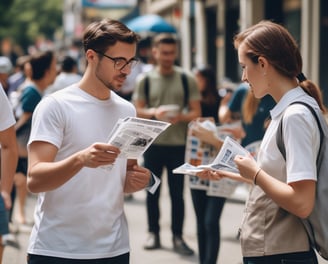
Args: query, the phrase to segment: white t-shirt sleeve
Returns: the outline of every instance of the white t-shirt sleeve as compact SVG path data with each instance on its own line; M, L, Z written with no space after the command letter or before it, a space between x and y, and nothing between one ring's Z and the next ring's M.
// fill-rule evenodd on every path
M63 136L63 124L64 116L60 109L61 109L55 99L54 100L51 96L47 96L38 104L33 114L32 123L32 127L29 141L28 145L34 141L43 141L48 142L54 145L58 148L60 148Z
M0 116L0 131L7 129L15 124L15 120L12 109L10 105L10 103L0 83L0 103L1 107Z

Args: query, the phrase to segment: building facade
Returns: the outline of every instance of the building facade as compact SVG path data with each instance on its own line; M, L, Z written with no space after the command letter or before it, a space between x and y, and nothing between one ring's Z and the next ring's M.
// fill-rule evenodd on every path
M303 71L305 75L319 85L323 91L326 105L328 105L328 67L326 63L328 59L328 10L328 1L320 0L144 0L143 5L143 13L156 13L161 15L178 28L181 45L181 65L189 69L198 65L211 64L216 70L219 81L227 77L236 83L240 80L241 72L238 62L237 55L232 43L233 36L240 30L245 28L264 19L268 19L282 24L288 28L299 44L303 58Z
M232 40L234 35L240 30L245 28L264 19L268 19L282 24L288 28L299 44L303 58L303 71L305 75L319 85L323 91L325 104L328 105L328 67L326 63L328 59L328 6L327 0L102 0L94 1L82 0L81 19L74 18L75 21L83 21L79 24L78 33L88 13L88 20L92 19L92 12L117 19L122 18L122 22L126 21L126 13L129 12L135 15L152 14L157 14L176 27L181 45L180 62L183 67L190 69L196 66L208 64L215 68L219 81L228 78L235 82L240 82L241 70L238 63L237 54L234 49ZM86 2L98 3L104 6L105 10L96 12L95 9L87 10L88 7L83 8ZM81 0L66 0L73 7L80 6ZM68 25L70 31L77 31ZM68 20L73 22L73 17Z

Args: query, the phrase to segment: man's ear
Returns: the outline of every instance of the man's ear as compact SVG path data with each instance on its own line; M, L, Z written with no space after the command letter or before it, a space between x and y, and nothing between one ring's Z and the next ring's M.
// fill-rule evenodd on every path
M87 60L93 60L94 59L96 55L95 51L91 50L93 49L88 49L86 52L86 56Z

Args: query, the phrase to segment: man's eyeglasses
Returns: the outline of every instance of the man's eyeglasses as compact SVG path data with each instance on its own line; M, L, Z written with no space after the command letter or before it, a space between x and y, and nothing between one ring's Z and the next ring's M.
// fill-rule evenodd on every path
M98 51L94 51L97 53L113 61L114 63L114 68L117 70L122 70L126 67L130 68L128 69L132 69L138 64L138 60L135 58L133 58L128 61L124 58L120 57L115 58L107 55Z

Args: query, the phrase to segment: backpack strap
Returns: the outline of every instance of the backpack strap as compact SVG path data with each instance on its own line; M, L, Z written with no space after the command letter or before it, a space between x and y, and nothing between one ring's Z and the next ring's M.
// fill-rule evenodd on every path
M144 86L144 90L146 103L149 107L149 76L147 75L146 74Z
M282 117L277 130L276 137L276 143L278 147L278 148L285 160L286 160L286 152L284 143L282 125L283 127L283 117ZM322 145L324 134L323 130L321 126L320 121L313 107L306 103L302 101L297 101L293 102L289 105L296 104L301 104L305 106L310 110L312 114L315 118L320 132L320 145L318 154L319 153L320 153Z
M181 78L184 91L184 105L185 107L188 106L189 96L189 89L187 76L183 71L181 74ZM149 106L149 76L147 75L146 74L144 86L145 100L147 105Z
M183 71L181 74L181 76L184 92L184 106L186 107L188 106L189 96L189 91L188 80L186 75Z

